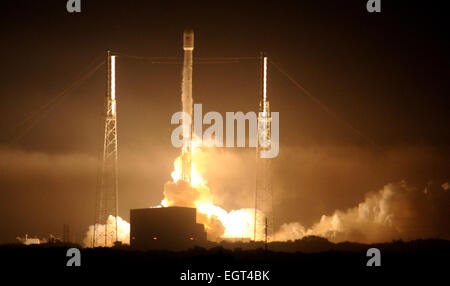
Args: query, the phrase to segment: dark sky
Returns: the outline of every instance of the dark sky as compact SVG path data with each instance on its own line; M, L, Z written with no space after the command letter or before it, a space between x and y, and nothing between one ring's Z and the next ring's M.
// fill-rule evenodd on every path
M381 148L377 150L314 103L273 67L269 67L269 94L272 110L280 112L280 155L274 162L279 211L278 222L299 221L307 226L337 209L347 209L362 201L366 192L380 190L384 184L404 179L421 189L431 181L440 184L449 180L450 137L448 112L450 104L448 93L449 42L447 10L437 1L382 1L382 13L366 12L366 1L323 1L197 1L104 1L82 0L82 13L68 14L65 1L14 1L1 2L1 34L0 137L0 242L13 241L15 237L27 233L41 236L61 233L63 223L71 223L73 239L80 241L86 228L93 221L97 155L102 137L101 116L106 84L104 66L85 82L31 122L19 124L63 90L96 58L110 50L132 55L152 57L182 57L182 32L187 26L195 30L195 57L257 57L262 50L331 110L375 142ZM117 79L120 173L120 215L127 219L130 208L157 205L162 198L163 185L169 179L173 161L179 152L170 145L170 116L180 109L181 65L157 64L118 56ZM259 68L257 60L243 60L236 64L194 65L194 102L203 104L203 111L249 111L258 109L259 87ZM251 207L254 178L253 164L242 158L253 158L247 150L234 151L231 159L220 155L209 167L209 184L224 208ZM236 164L236 171L222 169L226 162ZM243 200L230 197L242 188Z

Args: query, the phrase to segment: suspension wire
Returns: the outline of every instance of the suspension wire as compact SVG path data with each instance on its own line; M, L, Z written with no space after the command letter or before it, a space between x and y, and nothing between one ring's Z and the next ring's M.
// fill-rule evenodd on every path
M78 87L95 73L99 68L105 64L105 60L102 60L99 64L92 66L98 60L98 56L83 70L87 70L85 73L81 72L79 77L65 88L65 89L47 102L42 106L34 113L29 116L22 121L17 124L14 128L15 129L28 124L28 126L23 129L23 131L14 136L10 142L11 144L18 142L22 138L30 131L40 122L47 117L49 110L64 97ZM89 70L86 69L91 67Z
M157 64L182 64L184 57L150 57L131 55L120 52L113 51L112 53L117 56L127 58L141 60L146 60L152 63ZM260 59L257 57L194 57L195 62L194 64L214 63L215 64L240 62L242 60L251 60ZM166 59L168 61L162 61ZM177 61L175 62L169 62L171 61Z
M132 55L127 54L120 52L115 51L111 51L111 54L114 55L125 58L135 59L144 60L151 60L149 61L156 60L181 60L184 58L180 57L148 57Z
M35 126L46 117L45 112L49 110L56 102L79 86L97 71L106 62L103 60L97 65L93 66L96 61L104 55L101 55L95 58L84 70L88 70L85 74L82 70L77 79L60 93L38 109L38 110L14 126L15 129L29 122L32 122L25 130L11 140L11 143L15 143L28 133ZM384 149L370 138L347 121L334 112L326 105L316 97L313 95L276 63L269 58L269 62L295 86L322 109L331 116L339 121L371 145L380 150ZM118 52L111 52L115 55L126 58L150 61L153 64L170 64L181 65L183 57L150 57L136 56ZM250 60L259 59L259 57L195 57L199 61L194 64L224 64L239 63L243 60ZM44 114L40 119L35 119L42 114Z
M104 52L102 52L95 58L91 61L91 63L82 70L80 72L77 77L74 78L79 78L90 71L91 67L92 69L96 63L100 61L105 61L104 58Z
M241 63L241 61L239 60L231 60L225 61L226 60L222 61L211 61L199 62L195 62L195 60L193 64L226 64Z
M23 129L24 130L14 137L9 143L14 143L18 141L22 138L41 121L46 117L45 111L46 112L63 97L79 86L99 69L105 62L104 60L95 65L98 62L99 58L103 58L103 53L95 58L91 63L82 70L73 82L60 93L51 99L42 106L21 121L14 125L12 130L16 130L23 126L29 125ZM183 57L148 57L131 55L120 52L111 52L115 55L125 58L149 61L152 64L182 65ZM194 64L228 64L239 63L243 60L251 60L258 59L258 57L196 57Z
M334 112L327 106L321 101L307 90L297 81L271 59L268 60L273 66L277 68L279 72L285 76L295 86L304 94L307 96L323 110L335 119L336 119L368 143L380 151L384 151L384 149L373 140L355 127L347 121Z
M228 61L214 61L196 62L192 63L196 65L201 64L227 64L240 63L240 61L236 60L230 60ZM178 65L183 65L183 63L182 61L176 62L172 62L156 61L152 61L154 60L148 62L151 64L159 64Z
M44 110L47 106L51 104L51 102L56 100L61 94L58 94L58 95L51 99L37 110L30 114L21 121L15 124L13 128L14 129L16 129L22 125L26 124L27 122L31 120ZM68 86L61 92L63 93L73 84L81 77L88 72L91 68L98 60L102 55L98 56L94 59L94 60L90 62L90 64L80 71L80 73L73 79L76 79L72 84Z

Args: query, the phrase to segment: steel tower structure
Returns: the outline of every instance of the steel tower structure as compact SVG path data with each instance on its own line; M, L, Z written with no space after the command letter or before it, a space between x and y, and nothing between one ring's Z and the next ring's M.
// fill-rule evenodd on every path
M105 99L105 122L104 133L103 152L99 182L99 186L97 190L96 207L95 221L93 237L93 246L108 246L108 241L114 242L118 242L118 228L117 224L118 210L118 163L117 124L117 107L116 98L115 75L115 68L116 58L108 50L107 55L107 91ZM107 220L110 215L115 216L115 225L108 225Z
M268 57L261 53L261 98L258 119L258 137L256 151L256 161L257 165L256 176L255 204L254 225L254 240L269 240L273 234L273 226L274 222L273 217L273 195L270 165L270 159L261 157L261 151L266 151L271 149L271 123L272 119L270 111L270 106L267 94Z

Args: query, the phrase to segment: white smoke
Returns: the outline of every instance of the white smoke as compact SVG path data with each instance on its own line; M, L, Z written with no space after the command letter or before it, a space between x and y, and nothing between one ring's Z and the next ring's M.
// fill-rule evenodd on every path
M402 181L397 183L390 183L378 192L367 194L365 200L357 206L344 211L336 210L331 216L323 215L320 220L308 229L298 223L283 224L280 229L275 235L275 240L285 241L299 239L305 236L312 235L324 237L334 242L348 241L366 243L383 242L398 239L411 239L435 237L448 237L449 233L439 231L445 229L445 225L440 225L442 219L438 217L446 207L449 197L443 197L442 192L421 192Z
M306 236L314 235L326 238L333 242L348 241L366 243L384 242L399 239L408 240L412 239L433 237L450 238L450 234L446 228L446 220L439 216L443 213L448 212L449 192L441 191L447 187L446 183L439 186L436 191L431 183L426 186L430 189L426 193L410 186L404 181L388 184L378 192L366 194L365 200L354 207L343 211L337 210L331 215L323 215L318 222L307 228L298 222L284 223L271 240L276 241L284 241L300 239ZM171 182L165 185L165 198L172 204L201 208L198 214L198 221L207 225L209 239L217 239L221 237L244 237L253 238L254 214L254 209L247 209L235 210L228 212L212 204L196 205L197 196L202 197L201 192L182 181L175 183ZM125 244L129 244L130 224L118 216L118 240ZM114 216L109 216L107 223L108 227L107 246L113 246L115 235L115 220ZM98 225L96 232L97 241L96 246L104 246L104 225ZM87 247L91 247L94 227L90 226L83 243ZM258 233L257 240L261 240L264 234Z
M95 230L95 236L96 238L94 247L105 247L105 226L107 231L106 240L106 247L112 247L116 239L116 221L115 216L110 215L107 220L106 224L98 224ZM125 244L130 244L130 224L126 221L121 218L122 217L117 217L117 227L118 231L117 240ZM94 225L90 225L83 242L85 247L93 247Z
M213 197L208 186L204 184L194 186L182 180L175 182L167 182L164 187L164 206L175 206L192 207L197 208L197 222L205 225L209 240L219 240L226 237L249 238L254 238L254 217L255 213L254 209L246 209L232 210L229 212L222 208L214 204ZM258 224L263 225L264 218L260 213L258 216L259 221ZM263 233L256 233L257 240L263 239Z

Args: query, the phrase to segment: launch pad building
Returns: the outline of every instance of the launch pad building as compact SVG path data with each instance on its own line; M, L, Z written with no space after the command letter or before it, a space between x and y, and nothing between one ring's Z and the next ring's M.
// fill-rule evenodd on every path
M196 209L185 207L164 207L160 208L154 208L134 209L130 210L130 246L135 249L146 250L158 249L163 250L180 250L187 249L206 242L206 233L204 229L204 224L196 224Z

